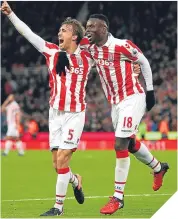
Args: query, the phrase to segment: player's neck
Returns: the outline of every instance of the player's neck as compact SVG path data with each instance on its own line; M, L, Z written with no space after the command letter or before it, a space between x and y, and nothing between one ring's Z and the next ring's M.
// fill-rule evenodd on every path
M78 47L78 45L74 44L69 47L71 48L69 48L65 51L69 54L73 54L76 50Z
M101 41L96 43L96 45L100 47L104 45L108 40L108 35L106 35L104 39L103 37L103 41L102 39Z

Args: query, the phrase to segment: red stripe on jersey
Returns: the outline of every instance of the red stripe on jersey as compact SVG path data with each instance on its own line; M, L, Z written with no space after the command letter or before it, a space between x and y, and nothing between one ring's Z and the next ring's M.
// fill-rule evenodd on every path
M97 64L98 70L99 68L99 73L103 79L104 82L106 86L107 94L107 98L110 103L111 99L111 96L109 90L108 84L105 82L102 71L99 64ZM94 48L95 52L95 53L93 57L95 58L93 59L98 59L98 53L99 53L97 49L97 48L96 44Z
M59 50L59 48L56 44L45 42L45 46L50 49L55 49Z
M134 78L136 79L135 87L136 85L136 87L139 92L140 93L144 93L144 91L142 89L140 84L138 80L138 77Z
M57 86L56 71L56 66L59 54L58 52L57 52L54 57L53 67L52 74L51 72L53 79L53 85L54 83L53 88L53 95L51 99L50 104L53 106L57 92Z
M53 95L54 89L54 81L53 77L54 77L50 72L49 77L49 81L50 93L50 97L54 96ZM50 99L50 103L51 105L51 101Z
M127 61L125 61L125 73L126 75L125 80L126 92L127 96L134 94L134 93L133 86L134 88L132 76L133 72L132 71L131 62Z
M80 42L80 46L85 45L90 45L90 43L87 37L84 37Z
M83 111L85 108L84 100L84 96L85 88L84 88L88 72L89 67L88 58L87 60L86 56L88 53L84 51L82 51L81 54L82 59L83 63L83 77L81 83L79 95L79 101L81 104L81 110Z
M137 49L141 54L142 52L132 41L128 40L125 41L132 46L132 47Z
M131 53L128 51L126 47L122 46L117 46L118 48L118 52L122 53L122 54L130 59L130 60L135 61L137 60L137 57L133 57Z
M76 110L76 101L75 92L77 79L78 75L73 72L71 78L71 84L70 88L71 94L71 99L70 110L71 112L75 112ZM74 69L79 67L77 61L76 56L72 55L71 56L71 60L73 64Z
M41 53L44 55L46 59L46 63L49 68L49 59L51 56L51 55L45 52Z
M95 58L93 59L98 59L98 55L99 53L96 45L94 45L94 50L95 52L93 57Z
M116 77L117 81L118 87L119 101L122 101L124 99L123 86L123 81L121 69L120 62L120 46L115 45L117 46L115 46L114 61L114 65Z
M111 91L114 97L113 98L114 104L116 100L115 95L116 93L113 86L113 82L112 82L110 73L109 66L106 66L105 64L104 68L107 80L108 83L111 89ZM102 50L103 48L103 59L108 61L109 54L109 50L108 47L103 46Z
M92 59L92 57L89 52L85 51L85 56L86 56L91 59Z
M66 80L66 76L62 74L60 77L61 79L61 84L60 95L59 106L59 110L64 110L65 106L66 94L66 85L65 84Z
M51 72L49 72L49 82L50 92L50 96L51 98L54 91L54 88L53 77ZM46 59L46 63L48 67L49 70L50 61L49 58L50 60L51 55L50 55L47 53L43 52L43 56L44 55Z

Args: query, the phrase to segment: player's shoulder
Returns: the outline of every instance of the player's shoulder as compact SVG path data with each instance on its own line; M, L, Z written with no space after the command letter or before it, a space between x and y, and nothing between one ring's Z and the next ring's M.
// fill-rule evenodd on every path
M12 110L11 109L17 108L18 104L15 100L11 102L6 106L7 111L8 110Z
M86 56L84 57L92 58L90 52L88 50L82 49L80 51L81 56Z
M15 101L12 102L14 108L19 109L20 109L20 105Z
M52 50L56 49L54 50L59 50L59 46L53 43L47 42L46 40L45 45L45 47L49 49L54 49Z
M79 43L76 53L75 51L75 55L79 57L79 55L82 60L83 58L83 61L87 59L89 62L89 59L92 59L92 57L88 49L81 47L81 46Z
M83 37L82 40L81 39L79 46L80 44L80 47L88 45L90 45L89 41L87 37Z
M115 38L114 36L113 41L113 43L120 46L124 46L126 44L128 40L127 39L123 39Z
M43 54L48 60L49 58L49 56L56 54L59 50L59 46L53 43L52 43L45 41L45 45L44 49Z

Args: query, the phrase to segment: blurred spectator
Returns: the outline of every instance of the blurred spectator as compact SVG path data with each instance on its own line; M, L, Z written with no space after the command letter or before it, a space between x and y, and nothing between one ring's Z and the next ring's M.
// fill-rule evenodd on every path
M141 138L141 139L145 139L145 135L147 131L147 125L145 121L145 119L143 119L140 124L138 130L140 134Z
M169 128L169 118L170 117L166 116L163 118L162 119L160 122L159 127L159 132L161 132L162 136L162 138L167 138L168 136L168 132L170 131Z
M26 131L32 138L36 138L37 135L39 131L39 127L37 122L32 118L28 118L30 119L27 119L25 126L26 124Z
M22 123L21 123L18 128L20 136L21 138L23 136L24 132L24 127Z

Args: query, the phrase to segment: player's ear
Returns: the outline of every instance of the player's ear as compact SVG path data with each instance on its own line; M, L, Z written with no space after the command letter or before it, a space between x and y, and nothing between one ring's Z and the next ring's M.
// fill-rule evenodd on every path
M103 29L103 33L104 35L107 31L107 27L104 26Z
M72 41L76 41L77 39L77 35L73 35L72 37Z

